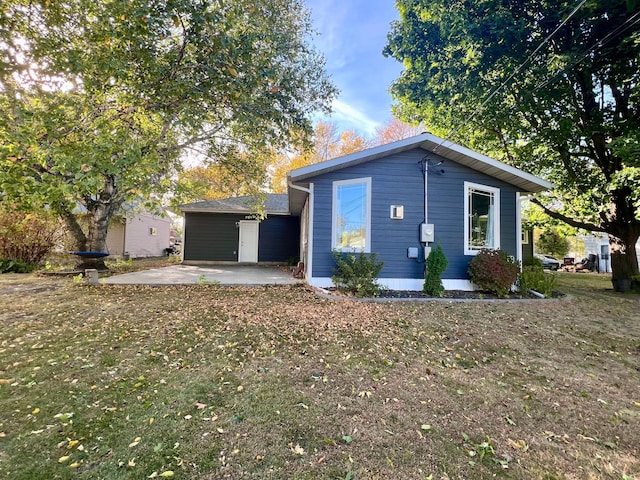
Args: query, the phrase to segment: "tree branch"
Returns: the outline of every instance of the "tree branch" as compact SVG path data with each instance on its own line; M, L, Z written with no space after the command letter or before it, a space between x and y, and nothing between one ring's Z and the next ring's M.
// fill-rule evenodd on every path
M164 148L158 150L164 152L170 152L183 149L204 141L209 140L214 137L216 133L220 132L223 128L222 124L221 126L210 130L206 132L202 135L196 136L198 137L193 137L180 144Z
M544 205L536 198L532 198L531 202L541 207L546 214L553 218L561 221L571 226L589 231L604 232L608 232L604 227L599 226L592 223L579 221L558 212L550 209Z

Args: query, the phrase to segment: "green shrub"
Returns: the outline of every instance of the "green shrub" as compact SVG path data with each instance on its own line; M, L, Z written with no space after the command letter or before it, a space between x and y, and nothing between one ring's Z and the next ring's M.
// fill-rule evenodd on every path
M546 273L542 266L524 266L518 280L518 285L521 292L525 293L531 290L541 293L547 297L551 296L557 284L557 274L553 273Z
M10 259L0 258L0 273L31 273L39 266L35 263L30 263L17 259Z
M424 292L433 296L442 296L445 287L442 285L441 276L448 266L448 262L440 244L439 244L434 248L432 249L426 260L425 278L423 288Z
M539 258L532 256L523 261L523 267L529 266L532 267L538 267L543 268L543 263Z
M481 249L470 263L468 270L471 280L475 284L482 290L494 293L500 296L506 296L517 279L520 270L519 266L519 262L502 250L485 249Z
M135 271L134 263L132 258L124 259L118 258L114 260L106 261L105 263L109 269L111 271L115 273L126 273L130 272Z
M380 288L377 282L377 278L383 267L383 262L378 262L375 252L367 255L362 252L358 254L343 253L335 250L332 253L337 266L331 279L335 286L340 290L361 297L378 296Z

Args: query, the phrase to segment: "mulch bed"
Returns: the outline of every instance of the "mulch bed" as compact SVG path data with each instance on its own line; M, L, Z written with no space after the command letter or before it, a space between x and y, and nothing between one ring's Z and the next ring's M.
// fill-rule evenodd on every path
M525 299L543 299L530 294L525 294L517 292L512 292L506 296L499 296L490 292L476 291L448 290L443 293L442 297L436 297L429 295L422 291L410 291L382 289L377 298L402 299L434 299L439 298L479 300L496 299L512 299L516 300ZM325 289L333 295L340 296L351 296L341 292L334 287ZM560 298L565 295L560 292L553 292L552 298Z

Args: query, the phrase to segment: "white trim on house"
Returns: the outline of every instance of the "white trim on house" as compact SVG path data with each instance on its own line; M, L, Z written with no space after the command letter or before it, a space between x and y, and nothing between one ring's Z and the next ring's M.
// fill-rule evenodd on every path
M331 248L339 251L350 252L359 251L359 249L353 248L347 248L341 247L337 244L338 222L337 196L338 188L342 186L364 184L366 188L365 215L365 240L364 253L370 253L371 249L371 205L372 201L371 194L371 177L362 177L353 179L333 181L332 206Z
M469 193L471 189L493 194L493 205L494 209L493 213L495 218L493 231L494 237L493 245L488 246L488 248L496 249L500 249L500 188L464 181L464 230L464 255L477 255L479 249L471 249L468 242L470 233L469 226L469 218L471 213L469 211Z
M309 283L312 279L313 253L314 244L313 240L314 230L314 204L315 200L314 191L314 183L309 183L309 193L308 200L309 204L308 221L308 228L307 232L308 236L307 253L307 257L305 265L305 275Z
M365 150L352 154L296 169L290 172L288 176L289 180L296 183L316 175L341 169L345 167L362 163L417 148L436 153L444 158L461 164L518 187L523 191L530 192L538 192L553 188L553 184L535 176L459 145L427 132L416 136Z
M182 237L182 242L180 248L180 263L184 263L184 258L186 242L187 229L186 228L186 215L184 211L182 213L182 230L183 228Z
M523 234L521 218L521 199L520 192L515 192L516 200L515 198L516 206L516 258L521 267L523 260L522 256Z
M394 278L379 278L377 283L381 286L393 290L418 291L422 291L424 282L424 279ZM473 291L477 289L469 279L443 279L442 282L445 290L454 290ZM316 277L308 279L309 285L320 288L329 288L334 286L330 277Z

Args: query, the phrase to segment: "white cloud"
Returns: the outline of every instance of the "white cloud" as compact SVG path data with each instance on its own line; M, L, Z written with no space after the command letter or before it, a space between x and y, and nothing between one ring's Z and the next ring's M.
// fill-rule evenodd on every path
M327 120L336 123L343 130L354 130L368 137L373 137L376 132L376 128L380 126L380 123L370 118L366 114L354 107L340 100L334 100L332 104L332 114Z
M349 45L345 45L344 32L348 25L348 21L349 7L348 2L343 3L329 0L308 0L307 4L312 16L314 27L318 32L318 36L314 37L314 43L317 48L325 54L327 61L327 67L331 70L337 70L347 66L348 49Z

